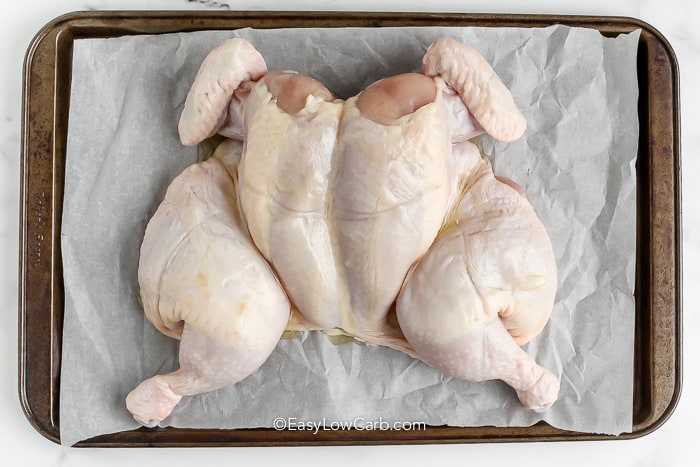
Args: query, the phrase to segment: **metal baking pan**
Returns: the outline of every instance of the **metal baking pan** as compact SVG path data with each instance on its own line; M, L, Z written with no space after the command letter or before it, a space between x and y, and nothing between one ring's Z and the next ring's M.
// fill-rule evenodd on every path
M77 446L186 446L395 444L627 439L646 435L663 424L672 413L681 391L681 271L680 126L678 66L673 50L663 36L650 25L632 18L574 16L302 12L102 12L76 12L57 18L38 32L27 51L24 69L21 170L19 286L19 393L23 410L34 428L53 442L60 442L59 394L64 290L60 245L60 234L73 43L74 39L209 30L228 30L240 28L445 26L542 27L558 24L597 29L609 37L641 28L638 58L640 140L637 164L637 195L636 308L633 431L615 436L559 430L543 422L529 427L428 427L423 431L322 431L315 435L300 431L277 431L273 429L246 429L230 430L169 428L139 429L82 440Z

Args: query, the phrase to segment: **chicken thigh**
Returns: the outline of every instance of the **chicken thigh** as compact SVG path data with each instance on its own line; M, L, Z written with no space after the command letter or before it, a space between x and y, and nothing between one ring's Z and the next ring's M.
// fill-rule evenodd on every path
M221 145L213 157L206 161L189 167L171 183L164 200L147 226L141 250L139 269L140 296L147 318L166 335L180 339L180 368L175 372L150 378L139 385L126 397L127 408L139 422L145 425L154 425L167 417L182 397L218 389L238 382L259 368L269 356L278 342L290 316L290 304L276 277L254 246L246 230L236 202L236 172L242 144L231 139Z

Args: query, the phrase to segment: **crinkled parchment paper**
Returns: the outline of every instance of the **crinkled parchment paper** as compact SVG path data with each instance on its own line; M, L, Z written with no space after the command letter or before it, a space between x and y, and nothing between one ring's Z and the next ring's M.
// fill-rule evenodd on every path
M483 143L497 174L511 177L526 188L552 239L559 269L559 291L551 320L542 335L526 347L536 360L561 378L559 402L541 414L523 409L511 389L501 382L472 383L455 380L394 350L352 344L334 345L321 333L306 333L295 339L282 341L262 368L237 385L204 395L185 398L163 425L186 427L270 427L278 416L306 423L362 420L410 421L461 426L527 426L542 419L562 429L613 434L632 430L635 237L635 163L638 139L636 56L639 32L606 39L594 30L556 26L540 29L494 28L418 28L246 30L75 40L62 233L65 296L60 411L61 441L65 444L138 426L125 408L124 398L142 379L177 368L177 342L159 334L145 318L137 300L137 263L144 229L171 180L196 159L196 149L181 146L175 131L187 91L204 56L224 39L236 35L249 39L266 59L270 69L292 69L319 79L339 97L348 98L379 78L420 69L422 55L432 39L446 34L477 48L498 71L530 124L525 135L513 144L498 144L486 136Z

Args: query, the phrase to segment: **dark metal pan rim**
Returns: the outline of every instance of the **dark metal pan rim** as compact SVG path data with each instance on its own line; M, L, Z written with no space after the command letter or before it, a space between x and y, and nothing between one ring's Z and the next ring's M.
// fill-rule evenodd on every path
M89 447L170 446L244 446L459 443L631 439L645 436L662 426L671 416L680 398L682 382L682 307L679 72L675 53L666 38L649 23L630 17L440 13L244 11L86 11L69 13L55 18L38 31L26 51L23 74L20 218L18 389L22 408L31 425L46 438L59 444L60 435L58 410L63 293L59 235L72 47L74 39L219 29L300 27L478 26L501 27L543 27L555 24L595 28L608 37L641 29L638 71L640 75L640 151L638 155L638 218L649 222L638 221L637 309L635 355L635 410L633 431L616 436L558 430L542 422L531 427L513 428L479 427L431 427L423 433L400 432L368 435L360 432L327 433L311 437L302 433L279 432L272 429L212 430L166 428L137 430L99 436L76 444Z

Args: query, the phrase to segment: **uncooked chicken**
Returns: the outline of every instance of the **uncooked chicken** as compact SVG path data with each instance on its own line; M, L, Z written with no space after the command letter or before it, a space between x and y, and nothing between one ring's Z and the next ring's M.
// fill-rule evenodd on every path
M400 350L454 377L474 381L501 379L513 387L526 408L546 408L557 398L558 380L518 347L542 331L552 309L557 280L550 239L523 192L513 181L496 178L470 139L484 133L506 142L519 138L526 124L506 87L476 49L444 37L432 43L424 57L422 74L410 73L382 79L346 101L335 98L321 82L293 72L267 71L264 59L246 40L230 39L206 56L189 94L178 126L183 145L194 145L217 133L229 138L213 159L188 169L174 181L163 204L149 224L143 244L139 276L146 315L163 333L181 338L180 371L148 379L129 395L127 407L142 424L154 424L168 415L181 396L215 389L242 379L262 364L284 329L318 330ZM210 196L201 206L192 201L195 185Z
M183 396L206 392L236 383L254 372L271 354L280 338L290 316L290 302L269 266L260 256L248 234L236 203L236 172L241 150L241 143L231 140L223 143L211 159L189 167L170 184L164 200L148 224L142 245L138 274L141 298L147 318L163 333L181 340L179 356L180 368L173 373L155 376L144 381L126 397L127 407L137 421L151 427L166 418Z
M543 409L552 405L558 396L559 382L553 374L535 363L534 359L520 348L542 331L552 311L557 285L557 272L551 242L523 189L511 180L494 178L490 165L483 161L477 148L469 140L453 146L456 156L472 169L461 198L429 251L410 272L397 301L397 317L403 333L421 360L451 376L471 381L501 379L513 387L524 406L531 409ZM518 137L524 128L514 108L504 113L511 100L506 98L507 91L489 70L488 64L470 48L449 39L440 39L428 49L423 64L426 75L439 75L461 95L465 103L482 127L509 139ZM467 72L455 64L472 64ZM502 114L512 118L507 119L493 118Z

